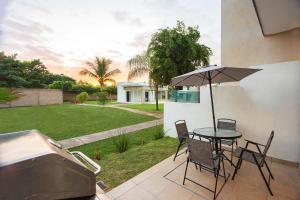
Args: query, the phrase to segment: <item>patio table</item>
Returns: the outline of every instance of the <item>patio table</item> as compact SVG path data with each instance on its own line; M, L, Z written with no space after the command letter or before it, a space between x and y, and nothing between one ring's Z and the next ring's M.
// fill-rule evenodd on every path
M240 132L233 130L219 129L217 128L215 132L214 127L206 127L204 128L198 128L193 131L194 135L204 138L209 139L213 141L215 146L215 150L218 152L221 152L221 140L224 139L236 139L242 137L242 135ZM230 162L233 166L235 166L230 159L227 158L225 154L222 153L225 159Z

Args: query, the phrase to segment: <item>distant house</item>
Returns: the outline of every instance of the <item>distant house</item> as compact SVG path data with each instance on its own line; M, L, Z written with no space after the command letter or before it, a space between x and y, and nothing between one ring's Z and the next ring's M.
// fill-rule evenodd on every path
M152 87L148 84L144 82L119 82L117 85L117 101L120 103L154 103L155 101L155 94L154 87ZM159 90L158 97L160 102L167 101L168 99L168 88L166 87L160 87Z

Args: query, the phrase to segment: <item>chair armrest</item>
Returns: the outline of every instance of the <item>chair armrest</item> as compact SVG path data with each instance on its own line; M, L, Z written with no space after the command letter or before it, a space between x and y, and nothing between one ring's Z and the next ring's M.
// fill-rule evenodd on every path
M255 142L250 140L244 139L247 143L251 143L252 144L261 146L265 147L265 145Z

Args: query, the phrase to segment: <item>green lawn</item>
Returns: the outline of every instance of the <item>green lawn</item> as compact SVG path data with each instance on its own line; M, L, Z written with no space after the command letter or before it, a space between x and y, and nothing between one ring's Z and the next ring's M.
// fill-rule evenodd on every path
M114 144L114 138L111 138L93 143L85 145L78 147L72 148L71 151L80 151L95 160L95 151L101 151L101 160L96 162L101 166L102 170L100 174L97 178L98 180L100 179L104 181L108 188L105 190L109 190L124 182L163 160L171 155L175 153L178 142L176 138L165 137L161 139L154 140L153 133L161 126L157 126L152 128L146 129L129 134L130 138L130 143L129 148L126 152L122 153L118 153ZM143 139L144 143L142 146L141 144Z
M108 100L106 103L106 104L111 105L112 104L116 104L117 102L117 100ZM83 103L87 104L99 104L99 102L97 101L87 101Z
M121 105L124 107L131 108L147 112L155 113L160 112L158 113L163 113L164 111L164 104L159 104L159 111L156 111L156 105L154 104L128 104L124 105Z
M0 133L32 129L36 129L56 140L60 140L73 137L84 135L111 129L130 125L151 120L155 117L141 115L118 109L83 106L71 104L63 104L61 105L40 106L30 107L24 107L14 108L0 109Z

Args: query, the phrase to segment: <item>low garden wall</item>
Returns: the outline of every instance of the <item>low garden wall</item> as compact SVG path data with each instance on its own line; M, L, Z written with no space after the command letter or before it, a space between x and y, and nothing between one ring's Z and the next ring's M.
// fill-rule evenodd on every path
M62 104L63 102L63 94L61 90L57 89L36 89L20 88L16 89L16 90L19 94L20 95L18 99L11 102L4 103L0 104L0 108L14 107L27 106L45 105L58 104Z

